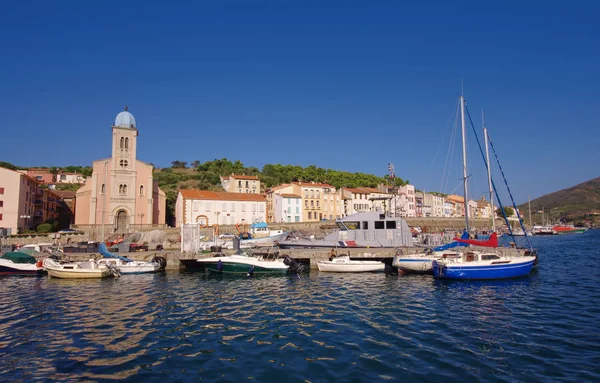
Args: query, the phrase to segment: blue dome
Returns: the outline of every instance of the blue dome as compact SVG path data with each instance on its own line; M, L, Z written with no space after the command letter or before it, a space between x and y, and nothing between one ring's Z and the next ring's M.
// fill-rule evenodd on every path
M136 128L136 123L134 118L132 114L127 111L127 106L124 111L120 112L116 117L114 125L115 127Z

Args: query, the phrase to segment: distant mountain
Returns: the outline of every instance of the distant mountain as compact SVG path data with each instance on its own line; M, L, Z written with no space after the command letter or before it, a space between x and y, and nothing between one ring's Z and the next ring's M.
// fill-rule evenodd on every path
M572 220L588 215L600 213L600 177L599 177L569 188L548 194L531 201L531 209L534 222L541 223L542 216L541 211L543 211L545 220L552 222L564 217L568 217ZM518 207L522 214L528 212L528 204L526 203Z

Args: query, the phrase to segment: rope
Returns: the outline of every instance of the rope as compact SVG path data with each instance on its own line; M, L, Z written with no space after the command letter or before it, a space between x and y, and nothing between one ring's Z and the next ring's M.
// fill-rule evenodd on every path
M505 176L501 166L496 152L488 134L488 140L492 149L503 178L504 182L506 186L511 200L516 213L529 245L530 249L534 249L533 248L523 224L522 219L518 210L516 206ZM504 219L507 225L510 235L516 244L516 240L513 234L512 229L505 212L501 201L495 184L492 178L492 183L493 189L499 204ZM466 110L474 133L484 164L487 169L487 161L484 153L474 125L470 114L468 110L465 105Z

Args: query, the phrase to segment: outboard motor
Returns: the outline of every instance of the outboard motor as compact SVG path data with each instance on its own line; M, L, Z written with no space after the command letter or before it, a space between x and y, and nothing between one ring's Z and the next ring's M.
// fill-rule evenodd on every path
M288 265L291 272L298 273L302 272L304 269L304 265L303 265L299 263L288 255L285 255L284 258L283 262L287 267Z
M252 275L253 277L254 267L255 269L254 265L252 265L249 270L247 274L247 275L251 277Z
M157 256L152 259L152 262L157 263L159 266L157 270L155 271L159 272L165 270L167 263L167 261L165 257L159 256Z
M223 264L221 260L219 259L217 263L217 271L222 272L223 268Z

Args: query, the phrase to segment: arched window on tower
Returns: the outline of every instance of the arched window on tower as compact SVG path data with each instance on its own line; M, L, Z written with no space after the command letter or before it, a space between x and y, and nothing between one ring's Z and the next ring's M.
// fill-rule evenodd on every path
M124 145L125 141L125 139L126 138L122 137L120 139L120 149L123 150L124 150L125 144Z
M144 194L144 186L142 185L140 185L139 193L142 197Z
M105 184L102 184L101 187L101 194L105 194L106 190L105 189Z
M119 186L119 194L122 194L123 192L123 186L121 183Z
M129 137L125 138L125 151L128 151L129 147L129 138L127 138Z
M127 185L123 185L123 194L125 194L126 196L127 192Z

